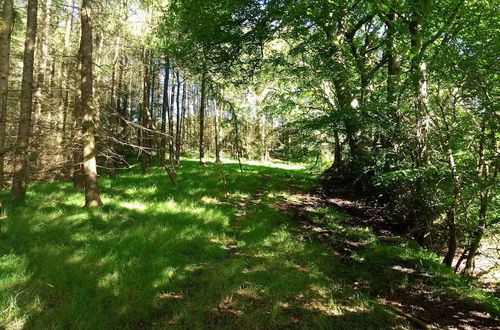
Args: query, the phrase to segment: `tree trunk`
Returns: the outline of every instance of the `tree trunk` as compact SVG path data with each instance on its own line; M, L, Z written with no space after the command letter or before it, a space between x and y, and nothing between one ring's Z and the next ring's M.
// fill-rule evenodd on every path
M469 251L463 273L468 276L473 276L473 267L475 258L478 251L484 234L486 230L486 218L488 206L489 196L489 189L488 189L480 193L480 206L478 224L476 230L473 235L470 245Z
M267 116L263 114L262 119L262 135L263 155L263 160L264 162L268 162L270 157L269 152L269 145L268 141L269 135L268 128L269 130L268 120Z
M73 148L73 163L72 178L73 184L75 189L79 191L85 191L85 178L83 168L83 142L82 129L84 114L82 107L81 95L77 95L74 102L75 104L73 112L74 122L74 130L75 134L74 139L75 140ZM81 44L78 53L77 69L76 71L81 73L82 69L82 51ZM81 84L81 80L77 84Z
M204 159L205 154L204 137L205 122L204 124L205 117L206 97L206 71L205 68L202 74L201 89L200 109L199 118L199 162L201 166L205 166Z
M401 71L400 62L396 48L396 33L397 29L396 25L395 1L393 0L390 7L389 11L386 16L387 20L386 57L387 55L387 101L389 116L393 124L390 132L386 138L388 142L386 145L390 148L385 160L385 170L390 170L391 166L398 166L399 159L399 155L400 115L398 109L398 95Z
M121 41L121 37L117 36L115 39L115 46L113 60L111 80L111 93L109 101L109 109L112 115L110 121L111 126L110 128L110 132L113 136L117 136L118 125L120 122L120 110L118 109L119 103L119 96L118 96L120 84L120 73ZM116 177L116 164L115 155L117 147L115 143L111 143L109 147L110 151L107 157L108 162L109 166L109 173L111 177Z
M215 113L214 116L214 122L215 142L215 155L216 157L215 162L217 163L221 163L221 154L220 137L219 116L219 108L217 102L214 102Z
M5 145L7 110L9 73L10 63L10 47L11 37L14 20L14 13L13 0L3 0L2 20L0 23L0 101L0 216L4 214L3 198L4 172Z
M175 68L176 67L172 66L172 74L171 93L171 97L169 111L168 122L170 139L169 142L169 158L170 162L174 162L175 156L175 147L174 124L174 117L175 95L176 85Z
M176 103L176 131L175 138L176 136L175 142L176 140L175 157L175 162L178 164L180 160L181 135L181 115L180 94L181 80L180 76L180 72L178 70L177 75L177 82Z
M84 114L84 119L82 129L84 139L83 156L83 167L85 178L85 207L98 207L102 205L100 197L98 182L96 158L95 129L95 117L93 107L93 74L92 70L93 44L93 37L92 14L91 10L92 0L83 0L81 10L81 81L80 85L81 97L81 107Z
M170 65L170 61L168 57L165 66L165 70L163 92L162 108L161 123L161 129L162 135L167 133L167 117L169 109L169 98L168 91L169 87ZM161 165L164 165L165 161L165 156L167 145L167 138L163 135L161 137L160 148L159 149L160 161Z
M141 145L143 149L141 152L141 168L143 173L148 173L151 165L151 151L152 142L151 144L150 121L149 108L151 87L150 89L151 82L150 75L150 60L149 51L145 50L144 52L143 65L143 97L141 113L141 124L142 128L141 139Z
M453 190L453 199L452 204L447 214L448 236L447 249L448 247L447 253L443 261L447 266L451 267L456 253L457 245L456 221L456 217L458 210L460 195L460 185L457 171L453 154L451 148L447 147L448 165L451 171Z
M49 46L48 43L48 37L50 25L50 18L51 6L52 0L46 0L43 15L42 24L42 29L39 40L39 57L40 55L36 87L34 95L34 105L33 124L33 128L34 136L37 137L40 132L39 124L38 121L40 120L42 109L42 97L43 89L45 85L45 79L47 68Z
M49 46L48 42L49 42L48 38L50 25L52 0L46 0L43 15L42 24L42 29L38 43L39 43L39 64L36 87L34 95L34 108L32 126L32 137L35 141L33 148L33 152L34 154L32 158L34 162L34 168L38 168L39 164L43 163L43 159L40 159L40 151L42 139L41 135L42 133L41 123L42 107L42 95L45 84L47 69Z
M236 113L233 108L233 119L235 127L235 137L236 151L240 172L243 173L243 169L241 159L241 139L239 129L239 124L238 119Z
M73 25L73 17L72 13L74 5L74 0L72 0L66 10L65 32L61 63L61 72L60 95L60 109L62 117L62 147L65 151L69 146L68 141L71 141L74 130L68 128L70 122L70 115L68 111L70 91L69 90L70 84L68 83L71 69L70 62L67 57L69 51L71 34ZM71 165L72 159L72 153L65 153L64 161ZM70 175L71 171L69 170L66 174ZM66 172L66 168L65 166L64 172Z
M187 83L186 78L184 78L182 99L182 103L181 124L180 140L179 147L179 154L182 154L184 141L185 141L186 128L185 127L186 110L187 94Z
M490 197L490 188L486 187L480 192L479 197L480 207L479 211L477 227L472 237L470 245L469 252L463 272L465 275L472 276L473 274L473 266L476 255L481 243L481 241L486 230L488 208ZM480 185L484 184L487 178L489 172L485 157L486 125L487 116L484 114L481 125L481 133L479 141L478 159L476 175ZM495 171L492 182L496 180L497 171ZM494 129L491 134L495 134Z
M346 137L349 147L350 163L347 169L354 174L359 174L362 170L362 151L359 136L360 130L357 115L359 104L358 100L354 96L349 79L349 75L345 58L342 52L342 45L345 41L346 36L344 31L337 31L337 35L328 31L328 38L331 45L332 57L335 73L332 77L332 81L335 88L338 105L344 125Z
M411 80L413 92L415 120L415 141L414 152L415 168L418 169L427 165L427 137L429 121L426 116L428 104L427 85L427 70L426 65L423 61L423 34L422 27L428 11L428 0L420 0L414 3L415 8L411 19L409 23L409 27L411 42L411 59L410 68ZM425 246L430 245L432 222L429 212L428 207L425 202L424 178L419 176L416 181L415 189L415 210L418 232L417 236L420 244Z
M13 178L11 198L16 203L22 203L25 199L27 186L28 164L28 153L31 125L31 121L33 101L33 73L35 44L37 25L37 19L38 1L34 0L29 0L27 9L28 13L23 64L23 69L21 93L21 103L16 148L16 155L13 169L14 173Z

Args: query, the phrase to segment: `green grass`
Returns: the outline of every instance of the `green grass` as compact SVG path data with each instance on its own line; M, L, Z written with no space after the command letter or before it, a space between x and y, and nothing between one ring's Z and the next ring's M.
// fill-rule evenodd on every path
M316 182L303 171L269 166L245 165L245 172L240 174L238 164L223 165L227 183L227 195L218 165L199 167L196 162L185 160L178 168L179 187L174 189L165 172L154 168L149 175L141 175L136 168L123 173L114 179L100 178L101 190L105 207L94 210L82 209L83 197L67 182L35 184L30 187L26 206L8 209L8 217L2 221L0 236L0 328L23 329L212 328L370 328L407 327L408 323L382 306L372 288L404 285L405 279L397 277L391 284L380 280L380 273L396 264L410 263L438 275L436 281L450 292L466 290L472 298L484 302L493 314L500 311L498 300L470 287L469 283L446 270L432 254L405 244L382 244L365 228L343 228L338 222L344 215L332 210L318 208L315 221L326 221L339 238L366 240L368 244L354 253L353 262L347 263L332 254L324 244L312 238L301 238L296 234L300 227L289 215L278 210L273 204L292 190L305 191ZM259 190L265 192L257 199L254 193ZM365 287L357 287L352 283L364 283Z

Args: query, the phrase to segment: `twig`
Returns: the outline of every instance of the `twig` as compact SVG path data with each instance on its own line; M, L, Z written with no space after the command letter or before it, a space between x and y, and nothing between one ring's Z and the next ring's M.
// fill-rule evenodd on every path
M429 329L428 325L423 321L405 312L400 309L390 305L385 305L385 307L386 307L394 313L404 317L415 324L416 325L421 329L425 329L425 330Z

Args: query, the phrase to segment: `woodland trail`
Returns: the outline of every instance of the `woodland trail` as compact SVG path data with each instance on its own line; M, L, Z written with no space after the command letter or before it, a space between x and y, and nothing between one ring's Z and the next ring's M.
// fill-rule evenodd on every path
M380 283L393 283L403 274L405 277L404 286L399 285L379 288L366 286L355 280L346 284L357 290L362 290L367 292L390 310L405 318L414 326L418 328L481 329L498 329L500 325L500 320L493 318L484 311L484 307L459 293L451 294L439 290L433 274L400 260L378 274ZM313 237L323 245L347 267L357 262L354 257L357 251L370 246L371 242L365 239L353 239L337 238L338 231L329 229L326 221L315 219L315 208L324 207L336 209L346 215L340 222L345 230L360 228L366 228L377 236L378 244L396 245L406 238L402 237L396 227L390 225L383 217L383 211L375 205L368 203L354 193L339 190L327 193L321 188L316 187L308 194L293 195L293 200L284 200L277 204L281 210L291 212L292 220L301 225L297 236Z
M211 164L201 168L196 161L183 161L178 169L178 186L174 187L160 168L145 176L137 171L130 171L114 178L103 179L103 197L115 202L97 210L82 209L82 197L68 181L34 185L28 206L16 209L0 234L2 239L0 265L0 284L7 290L0 290L0 308L8 312L0 315L0 327L21 324L27 329L44 329L56 325L61 328L244 329L406 329L420 326L439 328L497 328L500 324L490 315L498 315L498 300L452 272L431 252L421 249L388 225L377 208L350 194L326 194L317 188L317 181L305 172L269 166L246 165L242 174L237 164L225 164L225 180L221 180L220 168ZM33 303L39 301L41 307L35 310Z

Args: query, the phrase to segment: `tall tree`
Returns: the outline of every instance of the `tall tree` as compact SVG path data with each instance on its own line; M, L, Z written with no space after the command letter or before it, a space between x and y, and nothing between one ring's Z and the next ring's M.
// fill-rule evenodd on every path
M175 160L178 164L180 160L181 144L181 106L180 102L181 90L181 78L180 71L178 71L177 74L177 79L176 102L176 130L175 139L176 143L175 152Z
M205 165L204 161L205 153L205 143L204 139L205 131L205 120L206 102L207 86L206 69L204 69L202 73L201 82L201 93L199 113L199 162L201 166Z
M35 42L37 30L37 21L38 1L34 0L29 0L27 7L28 12L23 63L23 68L21 92L21 104L18 130L16 146L16 156L14 161L12 191L11 197L14 203L21 203L25 201L28 176L28 150L30 138L32 110L33 104L33 78L34 64Z
M170 137L169 144L169 160L174 163L175 157L175 144L174 121L174 110L175 106L176 86L176 76L175 67L173 63L172 68L172 78L170 100L170 105L168 113L168 133Z
M162 132L159 150L160 160L163 166L165 160L165 156L167 145L167 139L170 139L171 137L166 138L165 134L167 133L167 117L169 114L169 98L168 91L169 87L170 67L170 60L168 57L164 66L164 73L163 94L162 101L161 124L161 134Z
M93 37L92 14L92 0L82 0L81 15L81 41L80 45L81 53L81 79L80 83L81 101L81 107L84 117L82 128L84 141L83 152L83 167L85 178L85 207L98 207L103 204L100 198L97 173L95 132L96 131L93 98Z
M46 0L41 21L41 29L38 40L39 54L39 64L36 83L36 86L34 94L34 105L32 129L35 138L39 138L41 131L40 119L42 112L42 105L45 83L46 85L46 77L48 65L49 47L49 35L51 15L52 0ZM38 161L40 143L36 143L33 160Z
M150 112L151 80L151 67L150 63L151 59L149 50L143 50L143 71L142 102L141 106L140 119L142 127L139 131L141 135L141 147L143 148L141 154L141 168L143 173L147 173L150 169L151 163L152 142L150 129L151 123Z
M3 199L2 195L4 182L4 171L5 147L6 127L8 92L9 76L10 60L10 48L11 38L14 20L14 0L3 0L2 16L2 20L0 23L0 101L0 216L3 212Z

